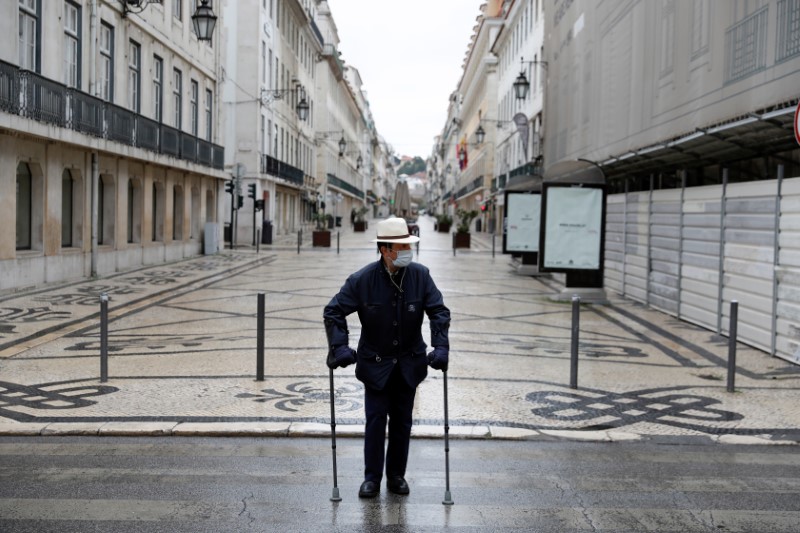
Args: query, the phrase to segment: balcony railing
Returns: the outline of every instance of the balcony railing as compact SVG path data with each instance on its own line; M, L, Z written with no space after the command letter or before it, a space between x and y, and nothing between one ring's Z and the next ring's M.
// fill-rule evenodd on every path
M6 62L0 61L0 111L22 116L36 121L55 125L85 134L160 153L219 169L224 169L224 148L159 123L129 110L51 80Z
M727 30L725 37L725 82L729 83L737 81L766 68L768 17L768 5Z
M304 184L304 174L302 170L272 157L268 155L261 154L261 168L260 170L262 174L269 174L286 180L302 188Z
M335 174L327 173L327 179L329 184L352 194L360 198L364 199L364 192L334 175Z

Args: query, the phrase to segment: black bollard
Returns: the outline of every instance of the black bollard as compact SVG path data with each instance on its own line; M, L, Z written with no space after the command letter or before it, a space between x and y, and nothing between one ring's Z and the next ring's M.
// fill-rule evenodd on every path
M571 340L571 354L570 377L570 389L578 389L578 355L579 333L580 297L575 294L572 298L572 317Z
M302 230L299 230L298 232L297 249L297 253L300 254L301 243L302 239Z
M492 237L492 257L495 258L495 238L496 236L493 232Z
M738 313L738 300L732 300L730 306L729 331L728 363L727 366L727 392L735 392L736 357L736 348Z
M337 255L339 254L340 248L340 232L337 231Z
M261 235L261 229L257 229L256 246L256 253L258 254L260 249Z
M265 293L259 291L257 301L257 374L256 381L264 381L264 368L265 364L264 357L264 336L265 314Z
M100 371L101 375L100 382L108 382L108 297L106 293L101 293L100 300L100 337L101 367Z

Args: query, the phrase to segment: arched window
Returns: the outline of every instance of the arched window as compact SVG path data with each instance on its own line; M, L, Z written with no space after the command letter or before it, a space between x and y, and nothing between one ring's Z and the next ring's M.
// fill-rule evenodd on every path
M127 243L138 243L142 241L143 195L143 191L141 179L134 177L129 179L128 184L127 209Z
M27 163L19 163L17 168L16 187L16 250L30 250L32 246L32 175L29 167Z
M114 177L110 175L100 175L98 182L98 245L109 245L113 246L115 243L115 220L116 216L115 205L115 184Z
M173 188L173 207L172 205L173 216L172 241L179 241L183 240L184 203L182 187L176 185Z
M64 169L62 176L62 191L61 214L61 247L73 247L73 238L74 216L73 210L74 202L74 181L71 173L69 169Z
M215 222L215 210L214 193L212 189L206 190L206 194L205 211L206 215L205 222Z
M154 181L152 191L152 201L151 205L152 209L151 217L152 221L152 242L158 242L164 241L165 235L166 201L165 195L166 189L163 183Z
M198 187L194 186L191 190L191 205L190 216L191 218L189 228L190 226L190 232L189 239L199 239L202 233L202 222L200 214L201 210L200 191Z
M157 228L159 223L158 210L158 188L156 183L154 181L152 191L152 233L151 237L153 242L159 241Z

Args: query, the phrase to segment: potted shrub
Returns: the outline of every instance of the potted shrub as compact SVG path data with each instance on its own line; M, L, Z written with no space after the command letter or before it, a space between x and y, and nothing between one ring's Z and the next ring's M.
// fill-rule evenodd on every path
M318 212L312 216L312 219L315 223L315 228L312 234L312 245L315 247L331 247L331 233L328 228L327 222L328 220L326 216L323 212Z
M440 214L436 216L437 224L436 224L438 232L449 233L452 223L452 217L447 214Z
M478 210L472 210L468 211L463 209L459 209L455 212L459 220L454 237L454 248L469 248L471 244L470 229L471 222L478 216Z
M368 226L365 216L368 211L368 207L364 206L355 211L354 226L354 231L359 232L365 232Z

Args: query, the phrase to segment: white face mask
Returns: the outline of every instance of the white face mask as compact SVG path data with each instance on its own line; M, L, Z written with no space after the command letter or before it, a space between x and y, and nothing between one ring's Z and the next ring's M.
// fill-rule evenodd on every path
M413 251L409 250L398 250L396 259L392 260L393 265L397 268L403 268L408 266L412 262L413 256Z

